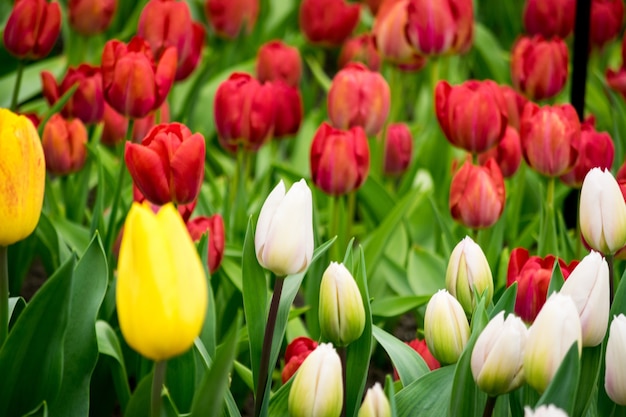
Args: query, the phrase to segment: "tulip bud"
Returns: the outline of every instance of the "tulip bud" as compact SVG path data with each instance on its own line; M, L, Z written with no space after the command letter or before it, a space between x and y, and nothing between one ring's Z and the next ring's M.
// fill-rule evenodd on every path
M321 282L319 300L319 322L322 336L337 346L346 346L358 339L363 332L365 325L365 312L359 288L351 274L343 264L332 262L324 273Z
M349 37L357 25L359 20L360 12L360 4L347 3L345 0L304 0L300 3L299 16L299 21L300 27L306 39L311 43L323 46L339 46Z
M309 355L312 352L317 348L318 344L317 342L307 337L296 337L287 347L285 353L285 366L281 374L283 384L287 382L296 372L304 361Z
M614 253L626 244L626 204L616 180L609 171L598 168L592 168L586 176L583 183L580 196L580 207L579 212L581 233L589 246L600 253L608 255Z
M392 123L387 128L385 139L385 157L383 170L386 176L395 176L403 174L407 169L411 162L413 146L413 137L407 125L403 123Z
M626 352L626 316L619 314L619 316L615 316L611 323L606 349L605 389L611 400L620 405L626 405L626 375L623 371L622 365Z
M567 46L561 38L544 39L541 35L533 37L521 37L513 47L511 55L511 75L513 83L516 89L532 100L539 100L553 97L561 91L566 83L568 74L568 51Z
M470 330L469 325L461 304L451 295L445 290L440 290L432 296L426 308L424 320L424 331L426 342L431 353L441 362L445 364L451 364L456 362L459 358L470 336Z
M203 136L198 133L192 134L187 127L179 123L164 124L153 127L140 144L127 142L125 150L125 161L132 178L136 185L149 201L161 205L171 201L180 204L185 204L195 200L199 192L204 176L205 142Z
M289 393L288 408L290 417L339 417L343 406L342 363L332 344L322 343L304 360L295 376Z
M287 84L293 87L297 87L300 81L302 70L302 64L299 50L295 47L287 45L279 40L273 40L262 45L259 49L257 54L256 73L258 80L262 82L282 80Z
M187 222L186 226L193 241L196 242L200 240L203 235L208 233L208 265L210 273L213 275L220 265L224 255L225 239L224 223L223 218L218 214L209 217L203 216L197 217ZM178 207L180 212L180 207L185 207L182 205Z
M590 41L591 45L601 49L610 41L617 37L621 30L624 14L624 7L623 0L594 0L591 2L590 31Z
M457 244L449 258L446 274L446 288L452 296L457 299L467 314L471 315L476 304L477 299L484 295L486 304L490 303L493 296L494 288L492 274L486 257L479 245L474 242L470 237L467 236Z
M0 165L0 225L0 246L8 246L25 238L32 233L38 223L43 202L45 179L45 162L43 150L39 136L31 121L24 116L20 116L6 109L0 109Z
M212 28L218 36L228 39L235 39L242 33L247 34L251 33L255 25L259 12L259 0L206 0L205 7L205 13L207 20Z
M528 330L520 318L510 313L504 320L504 312L500 312L490 321L480 334L474 346L471 357L471 368L474 379L479 388L491 396L497 396L511 391L522 385L524 381L523 360Z
M540 311L529 330L524 357L524 372L527 383L541 393L546 389L561 364L563 359L573 344L577 343L579 356L582 348L582 334L580 321L575 303L569 295L554 293L548 299Z
M274 129L273 136L277 139L294 135L298 132L303 118L303 107L301 94L298 89L278 80L271 84L274 94L274 102L275 106L274 115Z
M500 89L505 102L506 112L508 119L508 124L519 132L520 128L520 119L526 104L528 100L511 87L507 85L501 85Z
M314 245L312 219L312 198L311 191L303 178L293 185L286 194L282 179L268 196L261 209L258 220L255 236L255 244L257 259L263 267L272 271L278 276L285 276L300 273L306 270L311 261Z
M609 281L609 271L607 263L598 252L593 251L584 257L572 272L561 288L560 293L570 295L574 301L578 310L582 329L582 340L583 346L596 346L602 342L606 333L609 317L610 298Z
M540 107L530 102L525 107L521 120L520 137L523 155L527 163L536 171L545 176L554 177L562 175L573 168L578 158L580 138L580 123L576 111L570 104Z
M341 129L346 129L356 126L362 126L367 136L373 136L379 133L388 116L390 107L390 90L387 83L380 73L371 71L361 63L350 63L343 69L339 71L333 80L328 95L328 113L334 127Z
M379 71L381 64L381 58L376 47L374 36L370 33L366 33L349 39L345 42L341 50L338 61L340 69L348 65L349 62L360 62L364 64L372 71Z
M176 208L171 203L165 206L155 215L149 207L133 203L124 225L125 229L120 248L116 289L116 301L119 324L123 335L130 347L149 359L160 361L182 354L192 346L195 338L199 336L205 317L207 306L207 284L203 268L195 247Z
M551 404L549 405L543 405L537 408L534 412L527 406L525 409L524 417L568 417L567 413L561 409Z
M59 35L61 27L61 11L58 2L49 2L45 0L21 0L16 1L6 23L3 34L4 46L7 51L20 59L42 59L50 53Z
M450 196L449 205L452 217L457 221L469 228L477 229L490 227L497 222L503 212L505 200L505 188L503 178L497 163L491 158L482 166L472 165L471 161L467 160L454 176L450 188Z
M359 188L367 177L369 171L370 159L368 142L363 129L358 126L346 131L336 129L323 122L316 132L311 145L310 162L312 179L316 186L329 195L343 195Z
M64 119L60 114L55 114L49 119L44 128L42 142L46 163L46 167L48 171L56 175L67 175L71 173L80 171L86 162L86 144L88 140L87 135L87 131L80 119L74 119L70 120Z
M439 81L435 89L435 101L436 115L442 130L447 138L453 146L459 147L473 153L483 152L495 146L505 135L507 124L507 116L504 98L498 85L489 80L485 81L471 80L457 86L451 86L445 81Z
M513 176L520 166L522 158L521 142L518 132L512 126L507 126L505 134L498 144L498 145L478 155L478 161L481 165L485 165L488 160L492 158L495 160L499 167L504 178L509 178Z
M371 388L369 388L366 394L358 413L358 417L391 417L391 407L387 398L380 384L378 382Z
M548 1L542 0L527 0L525 5L523 18L525 31L531 35L542 35L546 38L557 36L561 38L565 38L571 34L574 28L575 15L576 9L576 0L552 0Z
M68 4L69 14L69 25L78 33L85 36L91 36L99 34L107 30L114 16L117 6L117 0L69 0Z

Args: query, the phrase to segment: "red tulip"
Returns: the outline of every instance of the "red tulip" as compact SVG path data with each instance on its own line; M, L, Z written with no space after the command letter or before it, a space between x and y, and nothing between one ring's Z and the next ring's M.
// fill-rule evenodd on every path
M324 121L316 133L311 144L310 162L312 179L316 186L329 195L339 195L346 194L360 187L368 175L370 162L369 148L366 135L360 126L354 127L347 131L333 128Z
M406 171L411 162L413 145L413 137L407 125L403 123L395 123L389 125L387 128L385 142L385 158L383 170L386 175L393 176L400 175Z
M511 87L507 85L501 85L500 88L505 101L506 108L507 110L508 124L512 127L519 131L520 127L520 119L523 112L524 107L528 100L523 96L521 95Z
M181 204L177 205L177 209L183 221L186 223L188 222L197 204L197 199L185 204ZM161 207L161 205L154 204L149 201L145 197L133 181L133 201L140 203L144 203L150 204L151 208L153 212L157 213Z
M566 38L573 31L575 18L576 6L576 0L527 0L524 12L524 26L528 35L541 35L547 38L557 36L561 38Z
M117 7L117 0L69 0L68 4L69 14L69 24L74 30L82 35L87 36L97 35L107 30L111 23Z
M127 135L128 119L124 116L118 113L105 102L103 120L104 124L102 134L100 139L102 143L109 146L113 146L124 141ZM145 137L148 132L156 123L156 112L160 111L160 123L166 123L170 121L169 104L165 101L158 110L150 113L146 117L134 120L131 141L138 143Z
M514 175L521 163L522 155L521 144L519 134L513 127L507 126L505 134L498 144L498 145L483 153L479 154L478 158L479 164L484 165L491 157L495 160L499 167L504 178L508 178Z
M21 59L41 59L48 55L52 49L58 37L61 27L61 12L58 2L49 3L45 0L17 0L6 23L3 36L5 49L13 55Z
M47 170L56 175L67 175L71 173L80 171L85 163L87 154L86 150L87 136L87 131L80 119L65 120L60 114L55 114L49 119L44 128L42 140L42 144L44 152Z
M210 273L213 274L219 267L223 258L225 245L225 235L223 218L218 214L209 217L203 216L197 217L187 222L187 228L193 241L198 242L204 234L208 232L208 265Z
M230 39L238 37L240 33L250 34L255 26L259 11L259 0L206 0L205 7L205 14L210 25L218 36Z
M277 81L271 84L274 92L275 113L273 137L277 138L281 138L295 135L299 131L303 116L303 109L302 98L300 92L297 88L288 85L281 81Z
M381 59L377 49L373 35L367 33L349 39L344 43L339 56L339 67L344 68L350 62L361 62L367 66L372 71L377 71L380 69Z
M302 64L299 49L285 44L279 40L274 40L266 43L260 47L257 54L256 71L257 78L261 82L281 80L293 87L297 87L300 81L302 70Z
M429 350L425 339L415 339L408 342L404 342L420 355L428 367L431 371L440 368L441 366L439 362L432 354ZM394 380L398 380L399 376L395 368L394 369Z
M311 352L317 347L318 343L307 337L297 337L287 347L285 354L285 366L282 372L281 377L283 384L287 382L299 368L302 363Z
M616 38L621 31L624 14L624 7L623 0L593 0L591 6L590 41L592 45L602 49L606 43Z
M339 46L349 37L357 25L359 20L360 10L360 5L348 3L344 0L301 0L299 12L299 19L300 27L305 37L310 43L319 44L325 46Z
M155 204L162 205L171 201L177 204L186 204L196 199L200 189L204 175L205 144L204 137L198 133L192 134L187 127L179 123L159 124L152 128L141 144L126 142L125 159L129 171L136 185L149 201Z

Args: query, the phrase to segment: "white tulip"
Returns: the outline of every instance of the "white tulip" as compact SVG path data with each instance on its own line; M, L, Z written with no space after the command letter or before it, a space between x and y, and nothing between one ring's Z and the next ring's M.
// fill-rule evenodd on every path
M529 407L525 407L525 412L524 417L568 417L567 413L561 409L551 404L549 405L543 405L539 407L533 412Z
M624 371L624 367L626 355L626 316L622 314L616 317L615 316L611 324L606 348L606 361L605 388L608 395L614 402L620 405L626 405L626 374Z
M470 330L468 321L461 305L456 299L445 290L440 290L432 296L426 308L424 322L424 332L428 348L435 358L439 361L446 364L455 363L461 355L470 335Z
M368 390L358 413L358 417L391 417L391 409L390 404L380 384L376 383L373 387Z

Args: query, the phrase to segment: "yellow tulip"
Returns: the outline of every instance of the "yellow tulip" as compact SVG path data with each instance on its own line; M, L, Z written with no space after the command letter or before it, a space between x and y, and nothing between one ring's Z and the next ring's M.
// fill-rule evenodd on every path
M134 203L126 219L119 257L116 299L119 323L124 338L131 347L146 357L159 362L183 353L189 349L200 332L204 321L207 307L207 284L202 264L194 245L178 212L171 203L163 206L156 215L149 207Z
M45 184L45 160L40 138L31 121L6 109L0 109L0 225L0 246L7 246L23 239L32 233L38 222L42 207Z

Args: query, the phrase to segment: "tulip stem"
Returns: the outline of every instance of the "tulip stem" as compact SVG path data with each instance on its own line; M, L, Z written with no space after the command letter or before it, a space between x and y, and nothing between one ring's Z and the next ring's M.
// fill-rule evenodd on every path
M483 417L491 417L493 414L497 398L496 396L488 396L486 404L484 410Z
M260 362L259 373L257 383L255 399L255 417L261 416L261 410L264 400L268 383L269 371L269 361L271 350L273 337L277 316L278 309L284 282L284 277L276 277L274 288L266 325Z
M343 402L341 416L344 417L346 416L347 408L346 400L347 384L346 386L347 380L347 372L346 374L347 369L346 364L347 366L347 349L345 346L337 347L337 351L340 358L342 371Z
M22 60L19 60L18 65L16 71L16 78L12 95L11 103L10 107L11 111L16 111L18 102L19 93L21 85L24 69L24 65Z
M8 303L9 295L8 258L7 253L9 249L5 246L0 245L0 348L2 347L8 335L9 313L9 307Z
M162 391L165 379L167 361L163 360L155 362L152 385L151 402L151 417L159 417L161 412L162 402Z
M610 254L605 256L605 259L608 265L609 276L610 296L610 306L612 306L614 297L615 286L614 267L614 255Z

